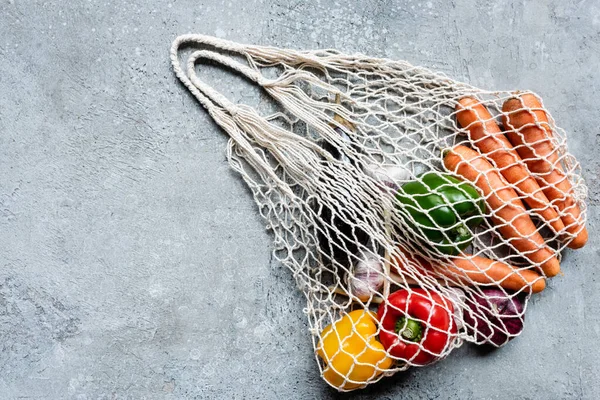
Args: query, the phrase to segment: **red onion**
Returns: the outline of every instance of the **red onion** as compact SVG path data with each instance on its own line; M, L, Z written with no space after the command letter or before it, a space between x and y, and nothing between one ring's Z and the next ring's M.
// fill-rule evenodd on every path
M483 296L476 294L471 295L474 302L468 302L469 309L465 311L464 320L468 333L474 336L478 344L489 344L499 347L507 343L516 336L523 330L524 318L523 312L524 308L523 301L517 296L508 297L504 291L497 289L483 289Z

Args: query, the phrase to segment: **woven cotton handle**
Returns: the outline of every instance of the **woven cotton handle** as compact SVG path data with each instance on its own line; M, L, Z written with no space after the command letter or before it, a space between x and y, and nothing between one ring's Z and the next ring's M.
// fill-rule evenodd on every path
M254 168L258 172L267 179L267 175L279 187L291 196L291 189L272 172L272 168L266 163L264 157L257 153L248 140L247 131L241 129L235 117L240 113L246 113L245 118L261 118L250 109L233 103L197 76L196 65L199 61L208 60L215 62L232 69L261 86L266 82L261 74L256 70L242 64L232 58L212 51L204 50L195 51L188 57L186 71L182 68L179 56L180 46L185 43L208 44L224 50L240 50L240 46L236 46L233 43L202 35L187 35L178 38L173 44L171 51L172 64L176 75L200 103L204 106L215 121L227 132L231 139L228 149L228 157L231 161L231 154L234 142L248 154L247 160ZM260 124L267 121L259 121Z

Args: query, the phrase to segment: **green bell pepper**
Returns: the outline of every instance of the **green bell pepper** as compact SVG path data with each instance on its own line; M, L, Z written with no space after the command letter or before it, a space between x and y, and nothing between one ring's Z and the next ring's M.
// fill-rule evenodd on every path
M477 190L470 184L451 175L434 172L429 172L420 176L418 180L408 182L401 186L397 193L398 207L403 217L412 228L421 233L429 240L436 243L435 247L444 254L456 255L469 246L473 240L470 228L477 226L484 220L482 216L485 211L485 202Z

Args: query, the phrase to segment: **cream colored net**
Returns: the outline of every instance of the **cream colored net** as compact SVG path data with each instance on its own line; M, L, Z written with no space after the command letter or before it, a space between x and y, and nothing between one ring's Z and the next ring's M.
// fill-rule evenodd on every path
M560 251L566 246L577 248L585 244L586 190L577 161L567 152L565 132L556 125L535 95L528 92L493 92L481 90L406 62L343 54L333 50L303 51L244 45L202 35L183 35L174 41L170 54L176 75L230 137L227 155L231 166L239 172L253 193L260 212L274 236L274 256L291 271L307 302L307 316L319 367L326 382L340 390L354 390L408 367L427 365L446 356L465 341L500 346L521 332L528 298L545 287L545 278L559 273ZM199 62L219 65L242 75L261 87L282 109L266 118L244 104L233 104L197 76ZM275 70L276 78L266 78Z

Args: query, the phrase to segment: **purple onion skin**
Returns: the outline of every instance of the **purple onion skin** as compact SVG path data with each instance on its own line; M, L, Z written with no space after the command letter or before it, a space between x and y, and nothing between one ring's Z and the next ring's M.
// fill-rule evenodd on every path
M518 316L523 312L524 306L523 302L518 296L508 297L502 290L496 289L485 289L481 291L488 299L477 294L472 295L477 305L468 302L469 309L464 313L464 319L468 334L475 336L477 342L491 345L499 347L507 343L515 336L509 336L506 332L512 335L516 335L523 330L524 320L524 316ZM492 308L498 309L498 312L494 312ZM482 317L482 315L490 321L488 322Z

